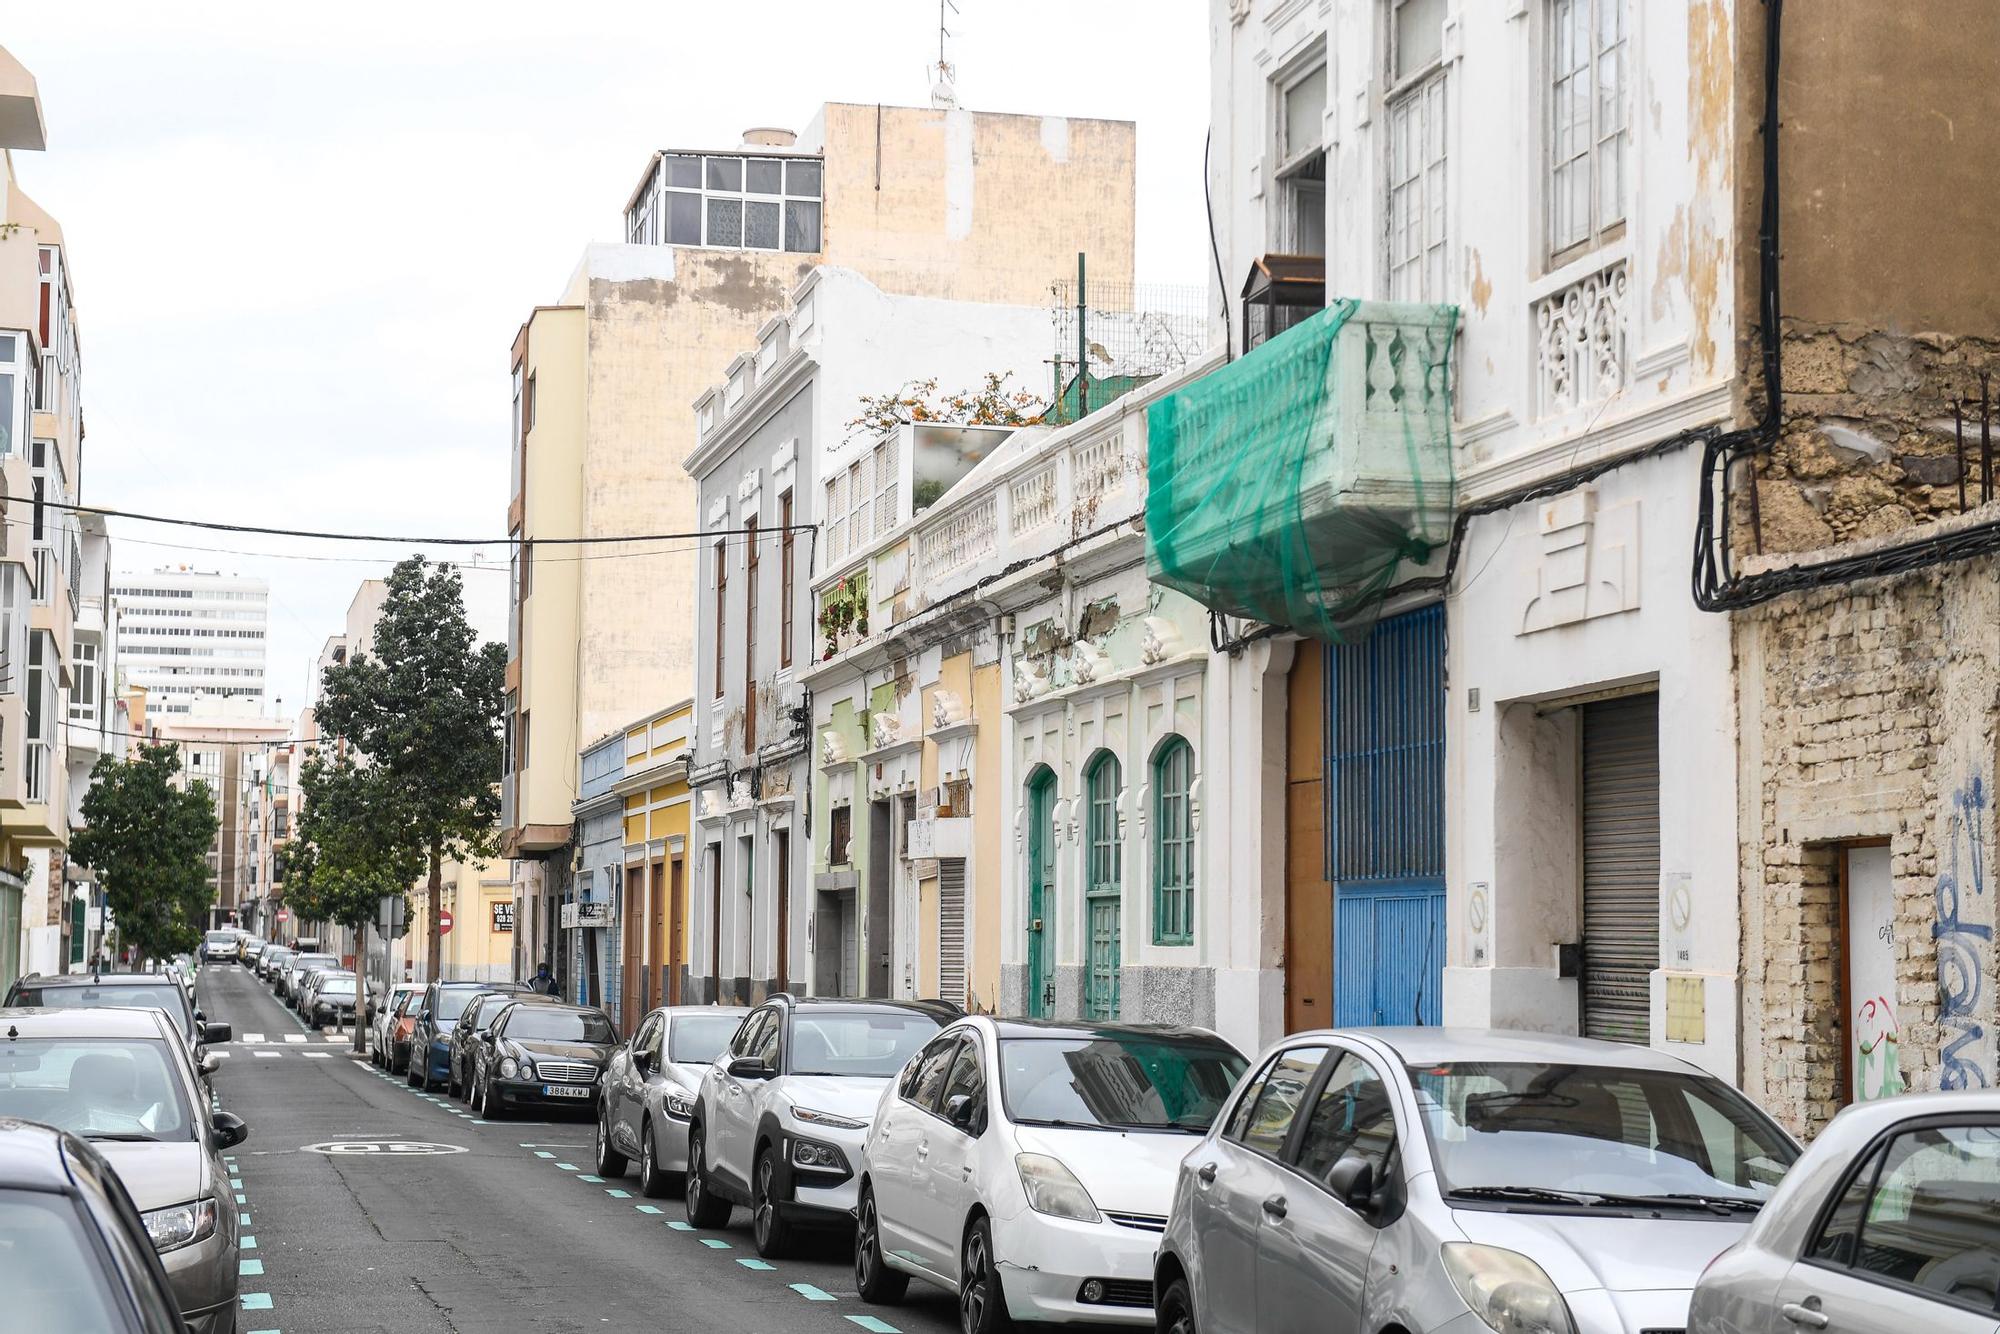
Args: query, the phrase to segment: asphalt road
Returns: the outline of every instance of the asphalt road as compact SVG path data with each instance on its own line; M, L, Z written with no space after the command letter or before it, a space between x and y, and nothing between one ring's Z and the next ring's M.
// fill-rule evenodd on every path
M231 1151L244 1227L241 1331L541 1332L627 1330L794 1334L955 1330L956 1308L951 1294L915 1285L902 1306L870 1307L854 1292L848 1239L836 1237L770 1266L757 1258L743 1209L722 1231L691 1230L679 1199L645 1200L633 1179L600 1182L589 1175L593 1123L586 1112L564 1121L482 1121L441 1092L425 1096L352 1056L347 1045L308 1029L251 974L234 965L208 965L197 985L208 1018L232 1024L236 1041L214 1048L224 1058L213 1082L222 1106L247 1120L251 1137ZM413 1153L390 1145L448 1145L455 1152Z

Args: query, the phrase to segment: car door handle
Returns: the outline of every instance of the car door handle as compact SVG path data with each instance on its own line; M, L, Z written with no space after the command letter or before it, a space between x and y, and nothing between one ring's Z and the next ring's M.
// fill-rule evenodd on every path
M922 1159L927 1158L930 1150L927 1140L918 1142L915 1152L917 1158Z
M1806 1328L1819 1329L1827 1327L1830 1323L1830 1317L1818 1308L1816 1298L1808 1298L1810 1304L1786 1303L1781 1308L1781 1312L1786 1319L1792 1323Z
M1212 1185L1217 1175L1217 1168L1215 1163L1211 1162L1201 1165L1196 1174L1200 1182L1204 1185Z
M1262 1202L1262 1207L1265 1213L1280 1219L1286 1217L1288 1209L1285 1197L1279 1195L1269 1197Z

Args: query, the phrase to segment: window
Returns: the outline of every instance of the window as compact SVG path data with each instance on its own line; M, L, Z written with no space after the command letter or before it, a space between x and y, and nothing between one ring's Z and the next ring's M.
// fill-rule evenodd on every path
M959 1038L955 1034L931 1043L914 1066L914 1077L907 1080L901 1095L905 1100L926 1111L935 1110L939 1093L944 1083L958 1046Z
M715 697L720 699L724 692L724 682L726 614L726 543L718 538L713 547L715 601L715 626L714 689Z
M517 743L520 769L524 772L530 767L530 712L524 709L519 716L519 724L517 732Z
M822 172L820 160L763 156L666 154L627 215L628 240L636 244L664 244L814 253L820 249Z
M1447 291L1447 75L1442 59L1443 0L1389 0L1394 18L1390 26L1388 119L1388 258L1390 299L1418 302L1443 300Z
M845 473L825 482L825 515L827 538L827 556L829 565L837 564L844 554L845 530Z
M1324 62L1280 85L1278 92L1278 161L1277 178L1280 209L1274 240L1278 249L1286 254L1319 256L1325 253L1326 196L1325 191L1326 157L1323 142L1323 124L1329 91L1327 66Z
M780 519L782 531L780 541L780 667L788 667L792 664L795 575L792 491L788 490L780 497Z
M1156 944L1183 944L1191 942L1193 934L1194 860L1195 853L1191 817L1192 749L1183 738L1170 736L1157 753L1152 767L1155 798L1153 853L1154 889L1154 935Z
M852 826L852 806L835 806L830 813L830 826L828 863L831 867L849 864Z
M1119 886L1122 878L1122 863L1117 810L1121 786L1120 767L1115 756L1101 751L1087 772L1087 825L1088 885L1093 888Z
M1316 1100L1299 1148L1298 1167L1309 1177L1323 1182L1334 1166L1350 1154L1369 1160L1378 1180L1386 1173L1395 1145L1395 1124L1386 1085L1366 1062L1353 1054L1343 1054Z
M848 543L850 551L862 551L873 534L872 519L873 477L874 455L865 453L848 468L847 491L852 507L848 517Z
M1830 1260L1860 1277L1902 1287L1991 1316L2000 1297L2000 1214L1991 1203L2000 1193L2000 1124L1925 1127L1898 1133L1855 1180L1812 1249L1813 1257ZM1865 1208L1855 1209L1860 1186L1871 1179Z
M1548 12L1547 63L1549 83L1547 213L1549 258L1554 264L1616 233L1625 218L1625 173L1628 134L1626 80L1627 30L1624 0L1551 0Z
M984 1079L979 1041L968 1034L959 1047L953 1060L942 1091L938 1105L941 1113L949 1108L953 1099L960 1096L969 1098L974 1109L984 1108ZM976 1113L969 1123L976 1135L980 1124Z
M72 722L93 725L97 722L98 706L98 644L80 640L73 646L76 663L76 682L70 698L69 717Z
M1300 1104L1328 1050L1323 1046L1294 1047L1280 1054L1261 1078L1254 1095L1248 1095L1233 1119L1227 1135L1247 1147L1274 1157L1281 1155Z
M891 432L873 451L874 506L875 514L873 532L875 536L884 535L899 522L898 497L900 475L899 432Z
M522 417L521 428L523 436L534 429L536 418L536 376L531 372L527 377L523 391L521 406Z

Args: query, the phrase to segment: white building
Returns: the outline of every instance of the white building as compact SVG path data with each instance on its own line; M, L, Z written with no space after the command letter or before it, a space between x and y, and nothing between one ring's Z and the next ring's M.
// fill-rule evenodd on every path
M122 642L128 681L149 691L148 713L160 721L183 717L193 711L196 697L264 699L270 588L263 579L172 567L141 574L118 574L112 591L120 606Z

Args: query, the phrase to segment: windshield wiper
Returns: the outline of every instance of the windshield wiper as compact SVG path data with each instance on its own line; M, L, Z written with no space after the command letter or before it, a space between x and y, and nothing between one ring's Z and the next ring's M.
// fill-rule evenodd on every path
M1529 1186L1489 1186L1458 1187L1447 1192L1447 1198L1482 1199L1566 1204L1589 1207L1604 1203L1607 1197L1595 1194Z
M1669 1206L1705 1208L1724 1215L1736 1212L1759 1212L1763 1202L1754 1199L1735 1197L1720 1197L1690 1193L1668 1193L1655 1195L1607 1196L1606 1200L1652 1207Z
M1016 1124L1042 1127L1091 1130L1093 1131L1114 1128L1100 1122L1085 1123L1061 1118L1016 1118Z
M135 1132L107 1132L101 1133L93 1132L87 1134L86 1138L96 1141L131 1142L163 1142L159 1136Z

